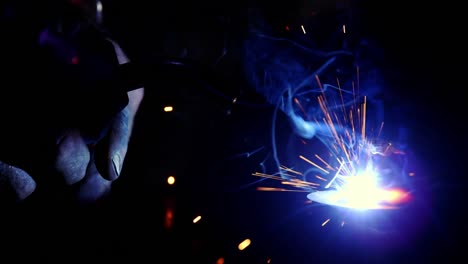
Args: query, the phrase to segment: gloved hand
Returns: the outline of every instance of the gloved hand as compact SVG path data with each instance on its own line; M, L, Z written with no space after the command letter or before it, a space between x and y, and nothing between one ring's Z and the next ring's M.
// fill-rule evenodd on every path
M108 193L111 187L112 182L118 178L121 173L128 147L135 118L144 94L144 88L139 88L127 92L128 98L128 104L114 115L104 128L97 124L100 133L89 135L89 126L86 131L76 127L63 129L54 134L55 145L46 147L54 152L54 156L49 167L63 177L64 188L69 185L79 201L95 201ZM0 160L0 192L11 192L17 201L22 201L31 195L36 189L38 182L35 175L28 171L28 164L11 164ZM113 45L116 57L119 64L129 63L129 59L114 41L109 40ZM41 175L41 182L47 183L48 180L52 181L48 175Z

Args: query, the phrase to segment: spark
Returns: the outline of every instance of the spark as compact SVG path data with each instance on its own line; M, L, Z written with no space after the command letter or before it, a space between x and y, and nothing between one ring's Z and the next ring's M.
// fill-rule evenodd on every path
M306 117L307 115L307 113L304 108L296 96L294 99L294 101L300 108L302 112Z
M315 175L316 178L322 181L326 181L328 180L324 178L317 175Z
M322 227L326 225L331 219L330 218L326 220L322 223Z
M167 229L171 229L173 227L174 219L174 213L172 209L170 207L166 209L165 216L165 228Z
M315 157L321 161L323 163L324 163L329 170L333 171L335 170L329 163L324 160L319 155L315 154Z
M281 165L280 164L280 168L284 170L285 171L287 171L292 173L297 174L301 176L303 175L302 173L291 169L286 167L287 166Z
M378 133L377 138L379 138L383 129L384 125L384 122L382 122Z
M279 188L265 187L257 187L257 190L262 191L273 191L278 192L276 191L289 192L310 192L307 190L295 190L283 188Z
M241 251L248 247L251 244L251 240L249 239L245 239L245 240L241 242L238 246L238 249Z
M169 185L173 185L175 182L175 177L174 176L170 176L167 178L167 182Z
M201 216L197 216L197 217L193 219L193 222L194 224L200 221L202 217Z
M329 172L320 166L310 160L305 157L301 155L299 157L305 161L309 163L317 168L321 170L325 173L328 174Z
M301 28L304 34L306 34L306 33L305 29L303 25L301 25Z

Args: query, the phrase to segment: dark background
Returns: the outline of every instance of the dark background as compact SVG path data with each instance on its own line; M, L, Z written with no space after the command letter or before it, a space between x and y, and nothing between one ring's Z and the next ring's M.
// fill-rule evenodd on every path
M271 263L390 263L411 262L426 263L438 259L444 263L463 262L464 212L466 207L464 195L465 173L464 104L463 29L461 7L440 2L409 5L393 1L316 2L282 1L275 3L225 3L224 7L175 1L171 4L136 1L103 1L109 29L132 59L145 67L152 77L146 85L146 96L140 110L122 176L114 185L112 196L100 203L82 208L63 203L45 204L32 198L4 217L11 220L4 227L13 235L6 242L5 252L18 260L31 258L40 262L135 262L178 263L183 260L200 263L215 263L222 256L226 263L266 263L271 257ZM250 174L258 170L269 149L270 125L273 109L245 82L240 62L242 38L247 34L248 11L247 6L257 6L266 13L269 20L280 32L286 24L300 23L306 17L317 31L314 41L324 40L329 26L343 13L351 19L355 35L372 39L383 51L380 61L389 92L388 118L395 123L409 127L409 147L416 158L418 199L408 208L396 211L356 213L325 207L310 207L305 204L305 193L259 192L250 184L258 180ZM237 244L249 237L253 242L245 251L238 251ZM342 228L339 224L341 215L347 215L350 223ZM176 176L176 184L170 187L165 180L170 175ZM174 106L174 112L166 113L161 110L167 105ZM167 64L174 60L183 62L187 67ZM284 121L284 137L292 131ZM191 223L197 215L203 216L198 224ZM325 227L320 226L328 217L332 219ZM264 147L254 155L245 154ZM224 47L228 52L219 60ZM231 103L234 97L240 99L236 104Z

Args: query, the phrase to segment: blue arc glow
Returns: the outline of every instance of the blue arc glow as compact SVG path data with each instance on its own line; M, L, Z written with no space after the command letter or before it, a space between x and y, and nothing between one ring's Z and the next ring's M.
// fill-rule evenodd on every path
M359 55L362 51L359 45L353 49L345 49L326 52L312 49L286 38L275 37L273 29L259 22L251 31L245 43L245 66L250 84L272 104L275 108L272 120L272 156L279 172L271 175L257 173L253 175L281 180L283 184L287 184L307 192L310 200L324 204L359 209L385 209L396 208L409 199L409 193L398 187L396 179L405 173L403 163L397 160L404 159L404 152L395 148L393 144L381 139L383 120L382 86L378 71ZM305 153L294 153L297 149L288 148L286 154L281 153L277 145L277 119L279 113L285 115L289 121L296 141L301 141L306 146L299 149ZM281 160L280 156L286 157L290 160Z

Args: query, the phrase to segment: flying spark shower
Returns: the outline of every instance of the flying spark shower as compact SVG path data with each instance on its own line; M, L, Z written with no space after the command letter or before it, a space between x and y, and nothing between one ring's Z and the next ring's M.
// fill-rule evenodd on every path
M296 188L290 191L299 191L310 192L307 196L310 200L324 204L359 209L394 209L410 199L410 193L401 188L394 187L391 179L400 173L398 165L394 160L405 153L392 146L391 142L383 143L379 139L383 126L383 122L376 134L373 128L369 134L366 122L367 100L365 96L359 105L355 100L346 107L344 101L343 93L350 93L340 87L338 82L336 88L339 94L340 104L334 99L330 100L323 91L317 98L317 103L320 107L322 120L313 117L313 124L320 124L320 128L328 132L329 136L321 137L320 143L326 149L325 158L318 154L314 154L312 158L300 154L298 157L313 168L313 181L309 175L281 165L278 175L271 175L257 172L252 175L279 180L285 185ZM258 190L271 191L288 191L288 189L259 187ZM323 89L318 76L315 76L319 87ZM301 108L301 104L296 97L294 102ZM353 98L358 97L351 91ZM302 144L309 144L304 139Z
M283 191L306 192L309 200L322 204L355 209L397 209L411 199L410 191L401 185L401 176L408 176L405 165L406 159L404 150L399 149L399 145L383 139L382 134L384 126L382 104L378 98L380 87L368 79L360 80L362 73L359 64L363 59L358 60L356 56L359 52L343 49L325 52L313 49L287 38L274 37L266 33L272 30L253 30L251 36L246 45L247 49L246 63L252 85L271 103L277 107L273 117L272 136L272 155L279 171L273 174L257 171L254 176L277 180L289 188L261 187L256 189L266 191ZM294 150L290 148L285 155L277 146L277 118L280 112L285 114L294 132L296 141L300 141L303 147ZM372 67L366 66L363 72L372 76ZM288 162L278 156L287 156L294 165L284 165ZM344 24L336 31L348 35Z

